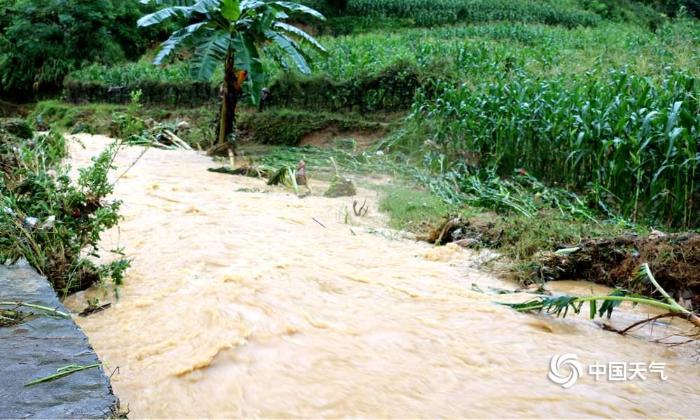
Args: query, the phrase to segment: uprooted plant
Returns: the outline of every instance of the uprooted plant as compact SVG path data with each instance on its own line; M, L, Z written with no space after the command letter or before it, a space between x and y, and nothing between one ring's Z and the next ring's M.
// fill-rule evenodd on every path
M91 166L79 170L79 176L75 182L68 177L69 168L60 164L66 153L65 139L58 133L16 136L0 132L0 153L3 157L4 169L0 184L0 261L13 263L24 257L37 271L46 276L56 290L63 295L86 288L96 283L103 284L110 279L117 285L121 284L124 273L130 264L127 259L119 258L105 265L95 262L99 255L98 243L102 232L118 224L120 202L105 199L113 192L113 186L107 178L119 146L116 142L94 158Z
M551 296L540 296L522 303L499 303L521 312L543 311L564 317L571 311L577 314L580 313L585 304L588 303L590 319L594 319L597 316L610 318L614 309L624 302L628 302L635 305L639 304L667 311L666 313L634 324L619 332L624 334L631 329L660 318L678 317L687 320L696 327L700 329L700 317L677 303L658 283L651 272L649 265L645 263L640 267L638 278L650 282L657 292L661 295L662 299L658 299L631 293L621 289L615 290L608 295L584 296L571 296L567 295Z

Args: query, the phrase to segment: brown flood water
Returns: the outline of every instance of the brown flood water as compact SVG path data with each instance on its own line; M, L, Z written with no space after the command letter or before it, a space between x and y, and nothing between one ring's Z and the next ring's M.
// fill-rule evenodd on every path
M109 370L120 367L112 379L115 392L134 418L153 417L552 417L615 416L693 417L700 415L700 365L685 351L607 332L582 317L562 319L522 314L491 303L496 300L525 299L525 295L494 296L471 291L472 282L481 288L514 286L470 267L477 255L451 247L433 248L425 244L369 232L367 226L380 227L384 221L376 209L376 192L361 191L372 204L369 216L345 225L345 208L353 199L301 198L279 189L270 190L261 180L206 172L214 165L209 158L192 152L151 150L118 182L115 196L123 200L124 221L103 240L106 249L120 244L134 260L119 298L109 310L84 318L75 317ZM574 352L584 367L595 362L663 362L668 381L649 373L647 381L609 382L584 374L572 388L566 390L546 379L551 356ZM109 141L100 136L80 136L87 149L73 146L73 165L82 166ZM140 147L123 150L117 159L118 175L142 153ZM622 326L645 315L630 309L614 316ZM77 294L66 302L74 311L84 308L86 294ZM236 191L242 188L265 190L269 192ZM572 289L590 288L573 282Z

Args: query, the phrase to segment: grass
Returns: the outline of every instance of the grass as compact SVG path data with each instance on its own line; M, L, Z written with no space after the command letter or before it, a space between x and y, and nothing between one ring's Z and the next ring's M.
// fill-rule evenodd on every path
M327 129L331 129L338 132L364 132L371 133L385 131L385 126L381 123L369 121L364 118L350 114L343 115L325 112L321 113L313 113L305 111L282 109L274 109L259 113L254 112L243 114L238 120L238 129L247 133L247 139L256 143L286 146L298 146L304 137L310 134Z
M457 221L453 228L447 230L446 242L467 239L470 247L496 249L510 261L510 273L514 279L524 284L540 281L538 254L542 251L558 249L564 245L573 246L591 238L611 238L630 233L642 234L648 231L645 227L628 223L623 220L606 220L602 215L594 213L582 215L579 209L585 208L559 190L549 188L531 180L525 185L516 179L486 178L490 188L472 191L472 195L450 199L438 193L446 188L440 179L432 178L424 173L418 175L413 178L423 182L424 187L416 186L406 182L383 189L384 193L380 203L380 209L388 214L391 228L410 231L431 241L436 241L441 230L447 226L448 221ZM512 203L518 203L533 213L522 213ZM472 182L483 182L479 175L471 175Z
M50 382L71 375L71 374L90 369L100 367L102 363L94 363L96 364L85 365L81 365L73 364L61 367L56 370L56 373L43 377L36 379L24 384L25 387L27 387L43 383Z
M384 193L381 199L379 209L390 216L390 227L399 230L404 230L417 233L427 233L439 226L455 208L449 205L429 192L416 188L412 188L401 185L393 185L382 189Z
M135 104L125 105L94 103L77 105L56 100L38 102L28 118L36 127L43 128L51 127L71 133L81 132L106 135L117 138L126 138L156 124L174 124L185 120L190 126L181 137L194 148L207 149L212 145L215 135L216 106L204 106L188 108L157 107ZM377 120L353 114L342 114L326 112L320 113L276 108L259 113L249 108L241 110L238 117L238 127L242 141L251 141L261 144L289 146L297 146L306 135L329 129L339 134L346 133L365 133L374 134L383 132L389 129L389 124L383 121L386 117L378 115Z

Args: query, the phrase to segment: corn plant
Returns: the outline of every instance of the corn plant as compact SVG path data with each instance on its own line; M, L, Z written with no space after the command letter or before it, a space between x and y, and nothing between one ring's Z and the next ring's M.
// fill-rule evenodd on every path
M409 18L414 20L418 25L429 26L462 22L506 21L525 22L533 22L549 24L558 24L570 27L579 26L594 26L600 21L599 17L593 13L582 10L576 7L562 5L557 2L543 1L507 0L355 0L348 3L345 13L350 15Z
M700 317L696 314L681 306L661 287L652 274L648 264L643 264L640 268L638 277L642 280L650 282L663 299L657 299L646 296L632 294L624 290L618 289L607 295L583 296L571 296L567 295L551 296L540 296L522 303L499 303L521 312L546 312L562 317L566 317L570 311L578 315L586 304L588 304L588 313L591 320L597 316L610 318L614 310L624 302L631 303L635 305L643 305L666 311L669 315L681 317L700 329Z
M520 169L550 183L590 193L595 204L604 209L612 209L633 220L644 219L660 224L683 227L700 226L700 183L698 179L700 163L700 85L697 78L683 71L670 71L657 81L623 69L603 73L593 72L574 78L534 79L523 75L486 82L476 87L444 85L434 100L424 95L417 99L412 118L432 135L439 148L450 158L459 161L466 151L476 159L479 166L490 168L503 176Z

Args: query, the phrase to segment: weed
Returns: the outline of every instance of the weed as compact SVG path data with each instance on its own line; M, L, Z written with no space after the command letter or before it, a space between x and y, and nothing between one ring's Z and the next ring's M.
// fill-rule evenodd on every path
M0 261L14 262L23 257L35 268L47 277L56 290L64 295L110 279L117 287L122 281L124 272L129 265L128 260L118 259L108 264L97 264L92 258L99 258L98 243L102 232L116 225L119 219L118 212L121 202L105 200L114 190L107 176L118 148L116 142L94 159L92 166L80 169L78 179L73 183L68 176L69 168L59 165L66 152L65 140L62 135L53 132L28 139L4 138L1 145L7 149L1 154L14 156L0 180L0 254Z

